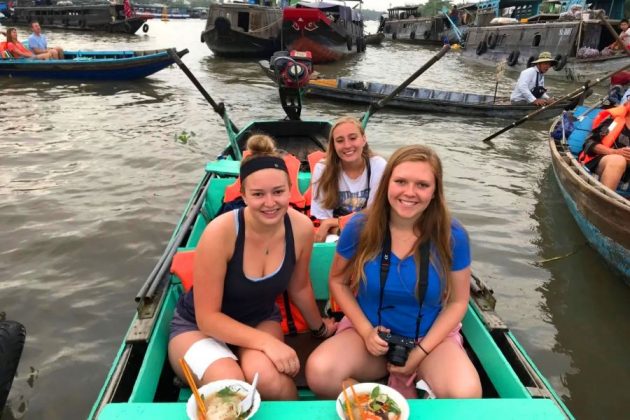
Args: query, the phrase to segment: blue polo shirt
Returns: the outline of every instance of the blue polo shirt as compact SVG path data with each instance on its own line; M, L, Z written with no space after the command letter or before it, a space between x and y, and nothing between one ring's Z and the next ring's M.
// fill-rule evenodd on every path
M401 260L392 253L389 272L385 286L383 302L381 313L381 324L395 334L415 338L416 322L419 306L415 293L418 276L414 257L410 256ZM380 291L380 272L381 252L374 259L367 262L364 267L367 280L360 283L357 296L357 302L373 326L377 326ZM420 336L425 336L427 332L437 317L442 308L442 289L440 279L432 262L429 268L428 284L421 313ZM453 219L451 226L451 247L453 258L451 270L456 271L464 269L471 264L471 256L468 236L462 225ZM337 244L337 253L347 259L352 258L356 251L360 235L366 216L358 212L345 226ZM432 255L435 250L432 246Z
M42 34L38 36L34 33L29 36L28 40L29 44L29 47L31 50L36 49L46 50L48 48L47 45L47 40L46 36Z

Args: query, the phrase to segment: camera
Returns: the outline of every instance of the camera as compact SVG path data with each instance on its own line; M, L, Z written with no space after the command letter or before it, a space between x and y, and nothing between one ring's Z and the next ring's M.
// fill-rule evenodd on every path
M386 356L388 361L395 366L404 366L407 360L410 350L415 347L415 339L380 331L382 332L378 332L379 337L386 341L388 344L388 350Z

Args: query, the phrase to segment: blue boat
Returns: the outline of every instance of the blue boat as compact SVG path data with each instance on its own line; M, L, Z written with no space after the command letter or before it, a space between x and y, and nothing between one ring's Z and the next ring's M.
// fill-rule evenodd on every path
M65 51L63 60L8 59L0 60L0 76L21 77L30 77L44 79L69 79L98 81L121 80L130 80L143 78L159 71L174 63L167 48L161 50L139 51ZM180 57L186 54L189 50L185 49L175 53Z
M576 108L574 115L577 117L574 130L564 142L562 138L558 140L551 138L549 142L551 152L553 169L562 194L572 215L589 243L608 263L622 274L630 282L630 203L630 185L620 185L617 191L613 191L602 184L585 168L577 160L577 156L582 149L584 141L591 131L591 124L600 109L589 110L581 106ZM552 129L559 123L554 121ZM579 120L580 115L584 115L583 120Z

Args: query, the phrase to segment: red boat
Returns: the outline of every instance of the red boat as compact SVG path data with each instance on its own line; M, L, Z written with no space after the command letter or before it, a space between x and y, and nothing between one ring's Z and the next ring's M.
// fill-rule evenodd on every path
M363 20L360 11L343 5L323 2L316 3L300 2L294 7L283 8L283 19L282 34L285 50L311 51L314 63L325 63L339 60L349 55L364 52L366 44L363 34Z

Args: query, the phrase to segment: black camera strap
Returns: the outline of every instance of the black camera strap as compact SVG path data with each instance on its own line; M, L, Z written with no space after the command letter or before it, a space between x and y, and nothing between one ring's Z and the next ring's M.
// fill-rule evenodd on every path
M428 240L421 243L420 248L420 266L418 284L418 294L419 308L416 320L416 324L415 341L419 338L420 325L422 316L421 312L424 299L428 285L429 257L430 249L430 241ZM391 235L388 227L385 233L382 252L380 271L380 288L379 305L377 314L378 318L378 325L381 326L381 313L383 305L384 291L390 266L391 254Z

